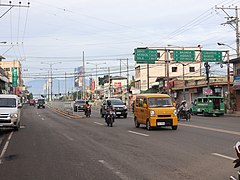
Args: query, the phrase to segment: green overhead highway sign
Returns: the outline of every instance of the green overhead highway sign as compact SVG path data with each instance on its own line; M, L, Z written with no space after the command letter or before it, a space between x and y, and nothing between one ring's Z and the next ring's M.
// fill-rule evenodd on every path
M173 51L174 57L173 61L186 62L194 62L195 60L195 51L193 50L175 50Z
M147 49L142 49L139 48L135 49L135 61L137 61L137 63L142 64L155 64L155 61L157 61L157 50Z
M222 51L214 51L206 50L202 50L202 62L222 62Z

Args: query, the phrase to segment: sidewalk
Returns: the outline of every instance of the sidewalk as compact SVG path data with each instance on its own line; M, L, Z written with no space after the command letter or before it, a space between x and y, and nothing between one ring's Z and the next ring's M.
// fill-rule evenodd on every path
M238 117L240 117L240 111L235 111L232 113L226 113L225 116Z

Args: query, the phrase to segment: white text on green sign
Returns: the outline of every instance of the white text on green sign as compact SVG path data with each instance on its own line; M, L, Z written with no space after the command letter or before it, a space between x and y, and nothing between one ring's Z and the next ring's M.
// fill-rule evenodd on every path
M195 60L195 51L193 50L175 50L173 51L174 57L173 61L186 62L194 62Z
M202 53L202 62L222 62L222 51L217 51L203 50Z

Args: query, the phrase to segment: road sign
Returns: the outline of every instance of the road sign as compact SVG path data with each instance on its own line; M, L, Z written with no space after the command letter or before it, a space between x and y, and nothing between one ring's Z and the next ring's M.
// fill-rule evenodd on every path
M18 85L18 75L17 70L19 69L15 68L12 68L12 87L17 87Z
M155 61L157 61L157 50L149 49L142 49L139 48L135 49L135 61L137 61L137 63L142 64L155 64Z
M202 62L222 62L222 51L217 51L203 50L202 53Z
M195 60L195 51L193 50L175 50L173 51L174 57L173 61L186 62L194 62Z

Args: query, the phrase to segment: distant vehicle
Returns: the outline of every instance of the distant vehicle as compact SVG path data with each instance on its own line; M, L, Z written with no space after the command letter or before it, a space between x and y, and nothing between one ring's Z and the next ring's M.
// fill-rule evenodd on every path
M45 100L43 99L38 99L37 102L37 106L38 110L40 108L45 108Z
M141 124L147 125L146 126L146 130L150 130L155 127L161 127L170 126L173 130L177 130L178 125L178 121L176 109L173 105L172 101L170 96L166 94L140 94L136 96L136 99L134 105L134 123L136 128L139 128Z
M112 105L113 105L114 111L115 111L115 115L118 117L123 116L125 118L127 118L128 110L127 112L127 107L123 102L122 100L115 98L108 98L110 99L103 100L100 111L100 114L102 118L105 116L106 112L105 113L105 108L107 100L110 100Z
M224 105L224 99L223 97L215 96L210 96L206 97L199 97L194 100L192 104L191 113L197 115L197 114L210 115L215 115L217 116L224 115L225 108Z
M15 129L13 130L18 130L20 127L20 109L22 106L22 105L18 96L14 95L4 94L0 94L0 127L10 127Z
M36 103L34 99L30 99L29 102L30 107L31 106L35 106Z
M86 102L85 100L76 100L74 103L74 112L83 111L85 111L85 107L84 106Z

